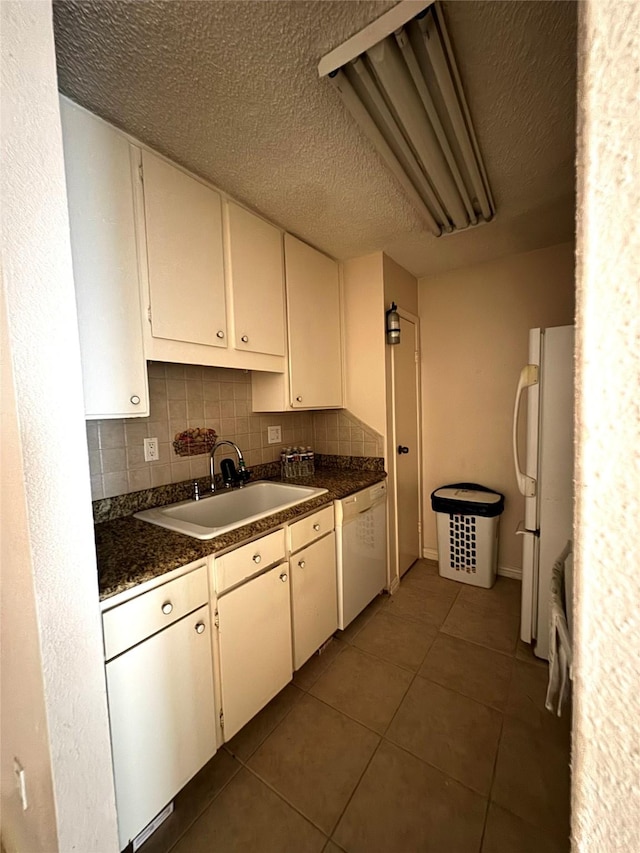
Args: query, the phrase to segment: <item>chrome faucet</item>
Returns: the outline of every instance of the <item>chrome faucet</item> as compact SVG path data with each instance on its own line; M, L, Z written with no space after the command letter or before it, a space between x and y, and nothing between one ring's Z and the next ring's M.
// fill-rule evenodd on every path
M214 455L216 450L221 446L226 445L232 447L236 452L238 459L238 470L241 488L243 486L248 473L246 469L244 458L241 450L234 442L226 440L219 440L214 445L211 451L210 458L210 470L211 484L210 486L211 492L215 492L215 472Z

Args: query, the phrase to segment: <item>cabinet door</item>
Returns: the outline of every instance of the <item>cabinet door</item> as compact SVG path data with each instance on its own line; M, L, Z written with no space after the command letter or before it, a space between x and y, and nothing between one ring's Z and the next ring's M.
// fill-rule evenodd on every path
M214 716L215 712L209 608L204 606L108 663L106 668L120 846L124 848L216 752Z
M285 258L289 346L291 407L296 408L314 408L339 407L343 405L342 382L341 321L339 276L336 262L288 234L285 234Z
M291 680L292 670L290 598L287 564L281 564L218 599L220 672L225 741L229 740Z
M227 207L228 215L228 266L233 314L234 346L238 350L284 356L285 351L283 253L281 232L267 222L235 204L230 202Z
M336 568L335 533L333 532L289 558L291 567L293 630L294 670L299 669L308 659L337 629L337 591Z
M220 196L212 189L150 152L142 151L142 158L152 336L170 340L226 347L226 314L224 284L221 203Z
M91 418L145 416L149 414L146 365L143 343L131 154L129 142L111 126L62 97L60 100L74 276L80 340L86 417Z

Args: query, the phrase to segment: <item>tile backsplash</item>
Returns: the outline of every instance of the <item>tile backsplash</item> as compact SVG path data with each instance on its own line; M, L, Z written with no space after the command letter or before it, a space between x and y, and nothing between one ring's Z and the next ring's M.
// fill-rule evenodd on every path
M206 476L209 471L209 455L204 454L188 458L177 456L172 445L175 435L188 428L203 427L215 429L218 437L234 441L242 450L248 467L277 460L283 445L310 445L319 453L359 456L383 456L382 437L344 410L320 412L294 412L267 414L251 413L251 380L249 372L231 369L149 362L150 417L88 421L87 429L93 501L99 499ZM143 439L156 436L159 444L159 461L144 462ZM267 426L281 426L282 442L269 445L267 439Z

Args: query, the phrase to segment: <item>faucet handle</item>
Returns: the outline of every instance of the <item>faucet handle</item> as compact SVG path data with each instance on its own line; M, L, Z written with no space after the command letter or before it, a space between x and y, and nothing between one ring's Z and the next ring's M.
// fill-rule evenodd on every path
M192 494L193 500L198 501L200 498L200 489L198 480L194 480L192 484Z
M239 460L239 465L237 475L240 486L241 486L247 483L251 476L251 471L247 470L243 459Z

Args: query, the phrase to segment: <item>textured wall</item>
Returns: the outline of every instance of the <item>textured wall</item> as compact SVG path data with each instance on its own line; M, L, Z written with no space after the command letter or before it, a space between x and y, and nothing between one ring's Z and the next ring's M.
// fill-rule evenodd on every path
M117 849L114 799L109 742L87 456L76 449L85 445L78 335L71 262L50 2L2 3L2 62L3 198L2 245L4 295L8 320L6 354L15 388L15 409L8 411L9 423L19 428L10 445L13 457L9 482L19 490L9 498L13 510L2 513L3 545L13 557L3 567L3 596L7 588L13 608L3 614L3 655L10 655L9 673L17 676L11 685L3 681L2 748L3 840L9 853L28 851L108 851ZM23 759L30 807L22 812L5 786L13 779L12 755ZM21 523L6 530L5 526L13 517ZM52 816L51 779L57 823ZM23 630L31 633L23 644ZM11 597L24 591L25 599ZM39 641L39 657L33 650Z
M577 294L578 351L576 579L575 583L576 667L574 690L573 828L574 848L582 853L629 853L640 850L640 573L637 566L640 549L640 231L640 4L607 0L588 0L581 4L579 96Z
M450 482L477 482L506 494L505 509L501 519L499 566L521 569L521 539L514 534L518 521L524 518L524 500L518 491L512 462L511 433L513 406L520 368L528 361L528 332L530 328L571 324L574 311L574 278L573 243L563 244L420 280L419 284L422 349L424 497L424 548L436 549L435 513L431 510L429 495L436 488Z
M22 450L13 390L13 377L8 348L3 281L2 318L2 355L1 486L2 526L0 566L1 595L0 600L0 644L3 651L0 673L0 797L3 826L2 842L8 853L21 850L54 850L56 845L56 820L51 774L44 688L42 676L34 589L30 572L31 558L22 461ZM25 817L16 787L13 761L16 756L28 772L28 797L32 804L32 812ZM37 818L32 819L33 805L37 805Z

